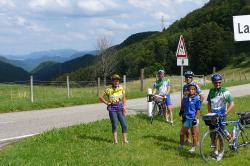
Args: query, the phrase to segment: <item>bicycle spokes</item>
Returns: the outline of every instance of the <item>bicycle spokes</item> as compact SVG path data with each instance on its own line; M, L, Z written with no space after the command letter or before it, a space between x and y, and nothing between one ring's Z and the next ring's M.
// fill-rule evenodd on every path
M200 152L202 159L208 162L208 161L213 159L217 161L220 156L222 158L224 154L224 141L223 137L218 131L214 130L215 131L209 131L205 133L202 139L200 146Z

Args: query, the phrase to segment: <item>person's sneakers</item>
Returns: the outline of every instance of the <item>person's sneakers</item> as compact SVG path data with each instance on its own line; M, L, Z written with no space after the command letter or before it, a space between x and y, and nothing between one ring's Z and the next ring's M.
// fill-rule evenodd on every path
M213 152L211 153L211 157L213 160L217 160L218 154L218 152Z
M222 153L219 153L217 157L217 161L220 161L224 155L224 152L220 152Z
M195 147L193 147L189 150L189 154L190 152L191 154L195 152Z
M173 127L174 125L173 121L170 121L170 123Z
M124 144L128 144L129 142L128 141L124 141Z

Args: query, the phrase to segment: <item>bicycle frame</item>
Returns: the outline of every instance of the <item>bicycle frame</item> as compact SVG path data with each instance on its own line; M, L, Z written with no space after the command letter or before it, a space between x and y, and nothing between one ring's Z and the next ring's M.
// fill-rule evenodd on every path
M152 124L154 116L163 111L164 111L164 107L163 104L165 103L165 99L167 99L163 96L157 95L153 95L152 94L151 99L154 103L153 105L152 116L153 117L150 117L151 124ZM158 111L157 113L157 109L158 107Z
M235 124L234 127L236 127L236 131L234 140L233 141L233 145L232 143L231 147L233 150L237 150L239 148L247 145L250 144L249 138L248 137L243 135L244 131L244 129L241 124L240 121L241 120L228 120L230 121L220 122L222 125L226 125L232 123L230 124ZM228 141L226 142L230 143L230 141L227 136L227 133L219 126L221 125L217 125L215 129L212 129L217 131ZM238 139L240 135L243 141L243 143L242 144L238 144Z
M234 120L222 121L222 116L214 127L210 126L209 129L202 137L200 148L200 152L201 156L204 161L207 161L212 158L216 160L219 155L219 160L224 156L224 152L228 150L235 151L236 151L240 148L246 146L250 143L249 138L250 138L249 134L249 130L245 128L250 128L250 126L244 125L242 125L240 117L239 116L238 120ZM229 135L228 131L223 129L224 128L220 126L222 125L224 126L228 124L233 124L233 140L231 136L232 135ZM225 142L229 142L226 145ZM225 148L229 146L229 149Z

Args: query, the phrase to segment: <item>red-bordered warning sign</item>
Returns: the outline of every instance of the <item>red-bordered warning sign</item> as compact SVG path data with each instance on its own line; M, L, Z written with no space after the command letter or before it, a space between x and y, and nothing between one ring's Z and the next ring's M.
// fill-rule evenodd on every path
M177 50L176 55L177 58L187 58L187 53L184 40L183 36L181 34L179 41Z

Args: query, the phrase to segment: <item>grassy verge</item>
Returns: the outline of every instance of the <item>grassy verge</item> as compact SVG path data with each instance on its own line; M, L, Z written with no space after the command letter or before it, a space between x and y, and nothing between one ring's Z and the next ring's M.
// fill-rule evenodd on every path
M97 95L97 88L93 86L91 87L75 87L71 88L70 92L71 96L69 99L67 96L67 88L63 85L54 86L36 85L34 87L34 103L30 103L29 89L29 85L5 84L0 84L0 112L10 112L30 110L37 109L52 108L68 106L85 104L98 103L99 101ZM140 91L140 81L133 81L127 82L127 86L126 95L128 99L143 97L147 95L146 88L151 88L156 78L145 79L145 86L144 91ZM172 92L180 91L180 77L176 76L170 77L172 88ZM239 81L229 80L223 86L231 86L245 84L250 83L250 80L243 80ZM207 86L201 86L202 89L207 89L212 87L211 83L208 83ZM100 92L105 88L102 86Z
M175 109L175 118L176 116L175 126L171 126L165 123L162 118L159 118L154 121L153 125L150 125L145 114L141 114L127 117L127 121L129 129L129 139L130 143L127 145L122 145L120 141L118 145L112 145L111 130L111 126L109 120L103 120L87 124L83 124L71 127L60 129L56 129L21 141L7 147L0 152L0 165L85 165L204 165L204 163L201 159L197 150L193 156L186 151L191 147L186 146L184 151L181 152L176 149L179 144L179 131L182 123L177 119L178 109ZM250 165L249 155L250 151L250 146L240 149L238 152L226 155L224 159L219 162L220 165ZM234 112L245 111L249 111L250 96L235 99L236 107ZM200 135L207 130L207 128L202 121L200 125ZM236 117L235 113L231 113L228 119L235 119ZM205 105L202 110L203 114L207 111ZM216 162L212 162L211 164L219 164ZM118 138L122 138L120 134Z

